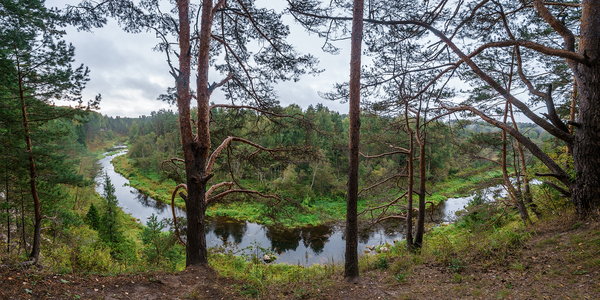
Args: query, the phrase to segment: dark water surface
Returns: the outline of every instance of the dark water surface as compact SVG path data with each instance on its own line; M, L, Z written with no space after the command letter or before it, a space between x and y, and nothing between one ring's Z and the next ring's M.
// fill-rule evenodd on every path
M226 244L241 249L251 246L266 248L278 254L276 262L282 262L294 264L309 265L316 263L340 262L344 260L345 244L343 233L344 228L337 226L309 226L293 229L267 226L225 217L207 217L207 246L212 247ZM172 217L170 205L155 200L141 193L128 185L129 181L121 175L114 171L114 167L110 162L114 157L125 154L127 151L123 145L114 149L123 149L117 153L107 156L99 161L103 170L110 178L115 188L115 193L122 209L144 223L153 213L160 220ZM366 246L393 243L394 239L404 239L402 223L388 225L374 227L359 233L359 253L363 251ZM437 207L436 220L452 221L455 211L462 209L474 196L462 198L451 198L443 204ZM96 190L103 195L102 179L98 179ZM177 207L175 213L179 216L185 216L185 212Z

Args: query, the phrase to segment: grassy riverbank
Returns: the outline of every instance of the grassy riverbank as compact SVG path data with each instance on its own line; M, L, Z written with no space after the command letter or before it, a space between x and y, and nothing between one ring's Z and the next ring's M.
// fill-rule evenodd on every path
M236 256L231 253L213 249L209 255L210 268L201 267L173 273L140 271L104 276L92 273L58 273L52 268L22 270L0 269L0 289L2 297L11 298L42 297L51 298L112 298L143 299L157 296L168 299L426 299L600 299L600 262L598 258L600 243L600 223L593 221L579 222L570 212L526 226L520 221L516 211L511 211L496 222L497 212L488 215L474 214L468 222L434 228L426 234L423 249L416 253L407 252L403 243L392 246L390 252L363 256L359 260L360 278L348 282L343 276L343 265L340 261L310 266L279 264L265 264L258 259ZM477 211L481 208L471 208L472 213Z
M314 197L303 201L298 205L290 204L282 205L278 204L277 209L273 209L272 203L266 203L239 199L213 203L207 210L207 216L226 216L247 221L270 225L276 223L288 227L293 227L337 222L345 218L346 201L343 197L330 198L326 197ZM427 200L437 204L453 197L462 197L470 195L477 190L498 182L502 175L500 171L488 167L457 174L428 188L431 193ZM159 174L151 172L143 172L134 166L132 160L123 155L117 157L112 161L116 171L126 177L130 182L131 186L156 200L167 203L171 203L171 195L176 184L173 180L161 178ZM364 198L359 201L359 211L375 205L375 199L369 198ZM185 203L180 197L176 197L175 205L184 209Z

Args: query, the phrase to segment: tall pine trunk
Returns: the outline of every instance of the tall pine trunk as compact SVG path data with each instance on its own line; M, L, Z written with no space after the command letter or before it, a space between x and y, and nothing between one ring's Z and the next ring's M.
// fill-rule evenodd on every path
M575 137L573 143L573 151L574 167L576 174L575 182L572 187L572 200L580 217L585 218L591 215L597 215L600 190L600 66L598 62L600 58L600 1L582 1L582 8L581 27L579 45L579 53L590 58L591 64L576 64L574 68L579 98L579 114L577 118L578 126L575 131Z
M349 146L349 164L347 190L346 235L345 266L345 277L350 278L354 278L359 276L358 262L358 221L357 211L358 189L359 150L360 136L360 94L361 50L363 30L363 18L364 0L354 0L353 11L353 18L351 40L351 59L350 63L349 100L349 110L350 126L349 133L350 137Z
M211 34L213 0L204 0L202 7L201 25L199 41L197 88L198 92L197 98L198 104L197 134L195 138L192 130L190 104L191 99L190 90L191 57L190 48L189 0L178 0L179 20L180 25L179 40L180 55L179 60L179 73L177 81L178 106L182 148L184 154L188 195L186 199L186 211L188 220L187 229L187 250L186 266L208 263L206 246L205 223L206 202L205 195L208 178L206 172L206 166L210 149L209 108L208 74L209 66L209 54Z
M579 115L577 121L579 125L575 131L575 138L573 144L573 158L576 177L575 182L572 187L572 199L578 214L582 219L594 214L598 214L598 198L600 194L600 78L600 67L597 65L591 67L580 65L580 75L578 79L579 103Z

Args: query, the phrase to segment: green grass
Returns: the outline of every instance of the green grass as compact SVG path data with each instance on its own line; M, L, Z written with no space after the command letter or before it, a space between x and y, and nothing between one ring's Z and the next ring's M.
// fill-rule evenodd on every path
M245 282L246 287L240 286L240 291L243 295L244 292L253 293L255 288L260 294L264 292L265 288L271 285L290 285L299 282L308 283L312 282L321 286L326 285L328 282L333 283L331 279L332 275L342 272L343 266L332 262L324 264L317 264L307 267L282 263L278 264L267 264L249 261L246 257L231 254L217 253L210 253L209 258L209 265L213 268L218 271L221 276L233 278Z

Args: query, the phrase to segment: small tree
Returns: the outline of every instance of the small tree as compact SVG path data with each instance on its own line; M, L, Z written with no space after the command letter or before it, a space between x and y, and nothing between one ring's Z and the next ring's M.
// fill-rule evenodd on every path
M146 262L154 265L158 267L162 263L168 262L171 266L175 266L180 256L175 245L177 241L174 235L170 232L162 232L165 227L164 220L158 221L156 216L153 214L147 222L143 232L142 232L141 237L144 247L142 252Z
M92 203L86 215L86 221L87 223L92 229L99 230L100 226L100 216L98 211L95 205Z
M111 182L109 177L105 174L104 179L104 192L103 196L105 201L104 206L104 212L100 219L99 234L100 238L112 248L116 248L114 247L123 240L123 236L118 219L118 200L115 195L115 187Z

